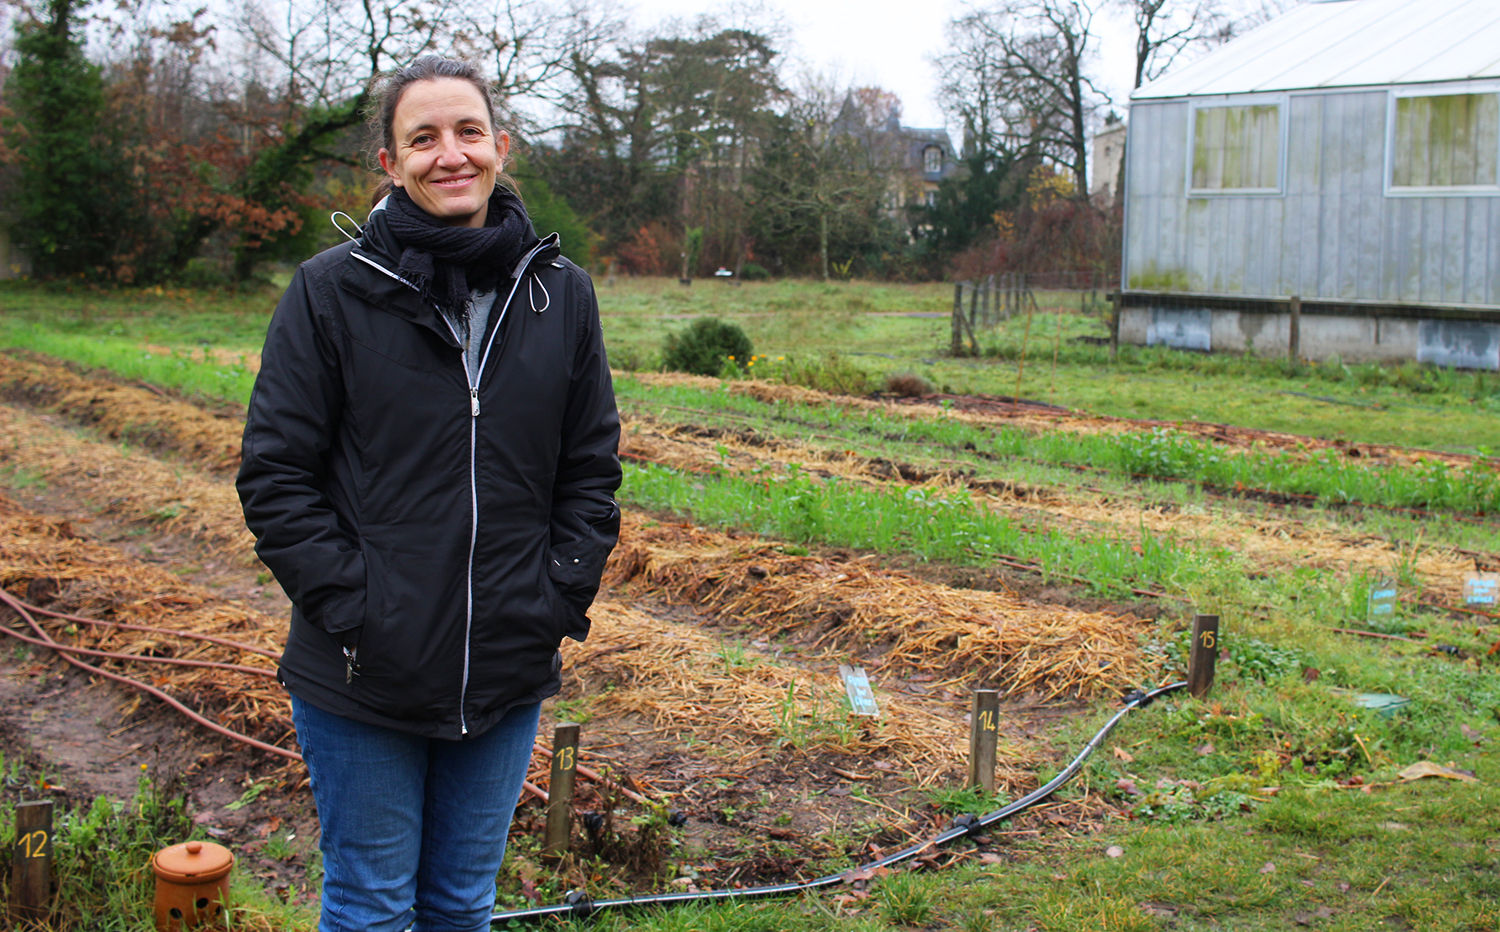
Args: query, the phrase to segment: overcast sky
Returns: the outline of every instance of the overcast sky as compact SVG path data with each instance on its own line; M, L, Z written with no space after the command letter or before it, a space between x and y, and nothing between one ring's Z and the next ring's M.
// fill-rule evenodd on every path
M838 76L843 84L877 85L895 92L903 101L903 124L921 127L942 127L946 122L935 98L936 78L930 59L943 50L945 24L964 8L957 0L765 0L765 7L782 12L795 46L787 51L816 71ZM1133 28L1127 16L1112 11L1099 19L1102 36L1100 55L1093 68L1122 113L1133 75ZM645 29L668 18L690 19L716 7L699 0L634 0L632 22Z

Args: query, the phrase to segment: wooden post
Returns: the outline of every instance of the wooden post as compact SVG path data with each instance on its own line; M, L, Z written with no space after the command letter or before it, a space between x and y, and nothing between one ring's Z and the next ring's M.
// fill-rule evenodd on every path
M951 338L951 355L956 358L962 354L962 328L961 321L963 310L963 282L955 282L954 305L951 324L952 333Z
M547 820L544 855L558 860L568 853L570 846L571 820L571 807L577 763L577 750L580 728L577 723L561 723L555 726L547 808Z
M975 324L981 298L981 294L984 288L984 280L981 278L974 283L974 289L971 295L970 304L967 321L970 333L972 334Z
M13 846L10 916L18 928L39 927L50 915L51 899L53 846L52 829L53 801L33 801L17 803L15 810L15 841Z
M1215 666L1220 647L1218 636L1219 615L1194 615L1188 675L1188 690L1196 698L1204 698L1212 688L1215 674Z
M1289 333L1289 363L1294 370L1297 366L1300 358L1300 330L1301 300L1300 295L1293 295L1290 300Z
M1110 356L1112 361L1117 358L1119 343L1120 320L1122 304L1122 296L1118 290L1107 295L1111 305L1110 336Z
M968 778L967 786L979 789L988 796L995 792L995 766L998 726L999 691L976 688L973 692Z

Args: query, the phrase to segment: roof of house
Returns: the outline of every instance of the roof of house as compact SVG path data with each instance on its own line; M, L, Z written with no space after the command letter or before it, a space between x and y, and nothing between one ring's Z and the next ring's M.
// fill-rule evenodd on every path
M1500 77L1500 4L1493 0L1325 0L1304 4L1187 65L1134 91L1131 100L1328 88L1414 84Z

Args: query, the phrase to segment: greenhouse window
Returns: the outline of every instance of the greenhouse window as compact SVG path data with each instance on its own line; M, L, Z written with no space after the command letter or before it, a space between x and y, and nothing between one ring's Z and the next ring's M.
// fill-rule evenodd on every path
M1391 154L1391 187L1425 193L1493 192L1500 183L1500 93L1470 93L1435 96L1404 96L1395 98Z
M1193 112L1189 189L1191 194L1279 193L1281 186L1281 108L1278 102L1225 106L1198 106Z

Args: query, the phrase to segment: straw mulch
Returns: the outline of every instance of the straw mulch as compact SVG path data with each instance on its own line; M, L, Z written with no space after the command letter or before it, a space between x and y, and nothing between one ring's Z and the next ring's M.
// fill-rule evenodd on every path
M133 560L121 552L78 536L67 521L28 512L8 497L0 496L0 585L18 597L56 611L87 617L218 636L279 653L284 625L244 606L184 583L167 570ZM276 680L227 670L83 658L87 662L155 685L227 728L282 746L291 734L288 699ZM37 618L55 639L67 645L131 654L217 661L274 670L274 663L267 658L223 646L153 634ZM31 630L12 615L6 623L28 635Z
M165 397L150 390L76 374L62 365L50 364L0 353L0 397L56 411L72 419L95 428L111 439L132 441L159 450L170 451L220 473L238 468L244 420L233 417L219 417L191 404Z
M703 606L730 620L751 624L771 634L792 636L833 657L852 656L889 676L931 675L948 688L993 687L1013 693L1036 692L1047 698L1121 692L1156 679L1157 671L1139 645L1152 624L1131 614L1113 615L1029 602L1000 593L949 588L872 566L868 560L787 555L765 540L736 538L684 524L654 523L627 512L621 540L606 569L606 581L617 587L650 591L674 602Z
M880 718L870 719L846 715L837 664L829 663L816 670L804 670L773 659L750 647L727 650L724 641L684 625L671 623L608 600L594 605L592 633L585 644L566 643L564 659L589 694L608 688L607 705L611 712L637 713L665 732L705 736L720 752L738 756L743 763L763 761L787 746L846 755L866 761L895 758L922 777L923 785L960 771L966 759L968 735L962 703L925 702L881 689L875 677ZM1036 756L1000 735L1000 777L1009 787L1025 783Z
M1233 448L1252 448L1303 455L1326 449L1340 450L1382 463L1411 465L1421 461L1439 461L1462 469L1474 463L1499 469L1495 461L1468 455L1363 443L1356 449L1344 442L1279 432L1196 421L1170 422L1132 419L1075 412L1054 414L1038 413L1034 407L1011 408L1003 402L975 405L969 410L939 408L932 404L829 394L797 386L758 380L728 380L673 373L616 373L616 378L630 377L648 385L677 385L715 391L727 387L728 391L766 402L779 401L812 405L835 404L849 409L878 411L888 416L921 419L941 417L992 428L1006 426L1035 432L1058 431L1081 434L1115 434L1167 429Z
M112 444L87 440L49 423L48 419L0 404L0 464L45 481L50 489L64 490L69 498L93 510L131 522L185 535L216 549L241 552L249 559L255 541L245 525L238 497L229 482L180 466L169 465L143 453L127 452Z

